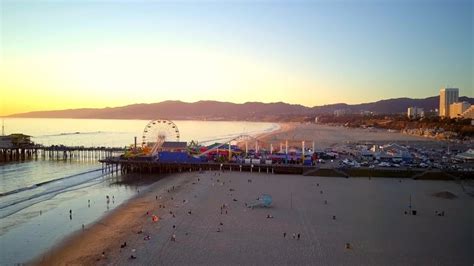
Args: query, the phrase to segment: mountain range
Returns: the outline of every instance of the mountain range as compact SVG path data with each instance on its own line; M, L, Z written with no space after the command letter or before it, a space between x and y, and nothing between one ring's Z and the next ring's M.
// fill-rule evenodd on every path
M382 100L374 102L358 104L351 104L340 103L320 106L308 107L302 105L279 102L275 103L248 102L241 104L227 102L211 101L200 101L192 103L177 101L165 101L157 103L143 104L135 104L119 107L70 109L64 110L42 111L14 114L8 117L49 118L83 118L106 119L155 119L159 118L176 119L217 120L248 120L253 121L262 120L266 121L281 120L288 117L297 116L311 116L332 113L336 110L345 110L349 112L358 113L362 111L368 111L380 114L393 114L406 112L408 107L413 106L424 108L425 111L433 110L439 107L439 95L422 99L400 98ZM458 101L466 101L474 105L474 98L464 97L460 97Z

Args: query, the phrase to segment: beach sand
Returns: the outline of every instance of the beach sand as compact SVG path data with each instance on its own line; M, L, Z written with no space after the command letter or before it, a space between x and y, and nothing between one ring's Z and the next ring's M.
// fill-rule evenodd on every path
M36 261L43 265L89 264L104 265L235 265L239 264L266 265L272 264L311 265L317 264L334 265L470 265L474 261L472 232L473 216L473 199L464 193L461 187L454 182L403 180L396 179L336 178L230 172L194 172L173 175L161 180L84 232L78 233ZM273 204L271 208L246 208L245 203L253 202L262 193L272 194ZM445 199L432 196L438 191L448 191L456 195L457 199ZM416 215L405 215L403 211L408 210L410 195ZM436 216L434 211L445 211L445 217ZM152 222L152 213L160 217L159 222ZM292 239L292 234L301 234L301 240ZM221 214L220 207L223 203L228 206ZM350 243L352 249L346 249L346 243ZM177 241L170 241L174 233ZM151 240L143 240L146 235L150 236ZM129 259L132 253L137 259ZM275 218L266 218L269 213ZM163 203L166 208L158 208ZM126 241L126 247L120 247Z
M315 143L315 148L322 149L350 142L386 143L397 142L405 144L406 143L442 143L427 138L402 134L398 132L390 132L380 129L373 130L358 128L349 128L338 126L333 126L318 124L287 123L278 131L259 137L259 140L268 144L272 143L274 148L279 148L280 143L284 145L286 140L288 140L288 144L300 147L303 140L306 142L306 147L311 147L313 140Z

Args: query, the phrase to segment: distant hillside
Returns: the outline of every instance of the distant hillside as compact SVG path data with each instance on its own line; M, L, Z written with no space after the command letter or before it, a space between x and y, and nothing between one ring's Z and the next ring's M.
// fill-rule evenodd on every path
M426 111L433 110L439 108L439 96L435 96L422 99L400 98L381 100L376 102L359 104L352 105L344 104L337 104L322 106L318 106L312 108L315 113L329 113L333 112L338 109L343 109L348 110L352 112L369 111L374 112L380 114L389 114L402 113L406 112L408 107L415 106L422 108ZM466 101L470 103L470 104L474 104L474 98L464 97L464 96L459 98L459 101Z
M331 113L339 109L345 109L352 112L369 111L381 114L404 113L409 106L417 106L429 110L438 108L439 100L439 96L429 97L430 98L420 99L401 98L384 100L375 102L351 105L345 103L311 107L313 108L280 102L276 103L271 103L249 102L241 104L213 101L201 101L192 103L188 103L179 101L166 101L158 103L146 104L136 104L119 107L109 108L94 108L31 112L11 115L10 117L51 118L85 118L108 119L153 119L157 118L180 119L236 120L256 120L261 119L269 121L273 119L278 119L289 116L308 116L327 113ZM467 101L474 105L474 98L460 97L460 101Z

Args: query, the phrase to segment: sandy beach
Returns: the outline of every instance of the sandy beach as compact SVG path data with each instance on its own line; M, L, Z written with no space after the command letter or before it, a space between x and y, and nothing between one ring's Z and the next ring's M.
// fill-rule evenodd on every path
M358 128L349 128L332 126L320 124L284 123L279 130L259 137L259 139L266 143L272 143L276 149L281 142L284 146L285 141L288 140L288 144L291 145L301 146L301 141L305 141L308 148L312 145L313 140L315 144L315 148L321 149L349 142L355 142L386 143L394 142L405 143L409 142L436 143L434 140L422 137L407 135L396 132L392 133L382 129L373 130Z
M113 213L91 227L66 240L58 247L38 260L40 265L66 265L70 264L123 265L127 264L142 265L184 265L275 264L308 265L316 263L335 265L466 265L473 262L472 248L473 200L455 182L403 180L396 179L334 178L230 172L179 173L161 180ZM245 203L253 202L262 192L273 196L272 208L246 208ZM437 198L431 195L441 191L448 191L456 195L456 199ZM408 209L410 195L416 215L405 215L404 211ZM446 215L442 217L434 215L436 211L445 211ZM160 217L158 222L152 222L152 214ZM293 239L293 234L301 234L301 240ZM226 207L221 214L220 208L224 203ZM346 250L346 243L350 243L351 248ZM177 241L170 240L174 234ZM273 218L265 218L270 214ZM126 242L126 247L120 248Z
M36 259L33 264L47 265L284 265L470 265L474 262L472 230L474 203L473 198L466 194L460 185L452 181L426 181L392 178L342 178L231 172L206 171L175 174L162 178L95 224L78 232L47 253ZM393 133L370 132L313 125L288 125L264 138L279 142L289 136L308 140L320 135L318 143L323 147L343 142L347 139L358 141L368 140L377 141L425 141L424 139ZM271 194L273 201L271 208L247 208L246 204L254 202L263 193ZM457 198L449 199L432 196L439 192L450 192ZM417 215L407 215L404 211L409 211L410 197L412 209L417 211ZM159 217L158 221L153 222L153 215ZM444 210L445 216L435 214Z

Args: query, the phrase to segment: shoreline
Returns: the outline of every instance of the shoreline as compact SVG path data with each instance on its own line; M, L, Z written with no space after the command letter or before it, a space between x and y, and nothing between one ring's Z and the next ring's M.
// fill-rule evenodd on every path
M79 229L74 232L42 254L28 262L26 264L39 265L51 265L84 264L86 265L95 264L100 261L102 251L108 252L114 246L119 246L122 239L140 228L141 224L137 217L143 217L150 208L148 205L158 202L155 197L158 194L164 194L167 185L173 186L183 186L192 180L182 180L188 176L183 175L179 180L168 179L171 177L176 177L180 175L173 174L159 177L159 179L148 187L143 191L124 202L118 207L111 212L106 214L93 223L88 226L83 230ZM167 204L170 200L170 198L159 200L160 204Z

